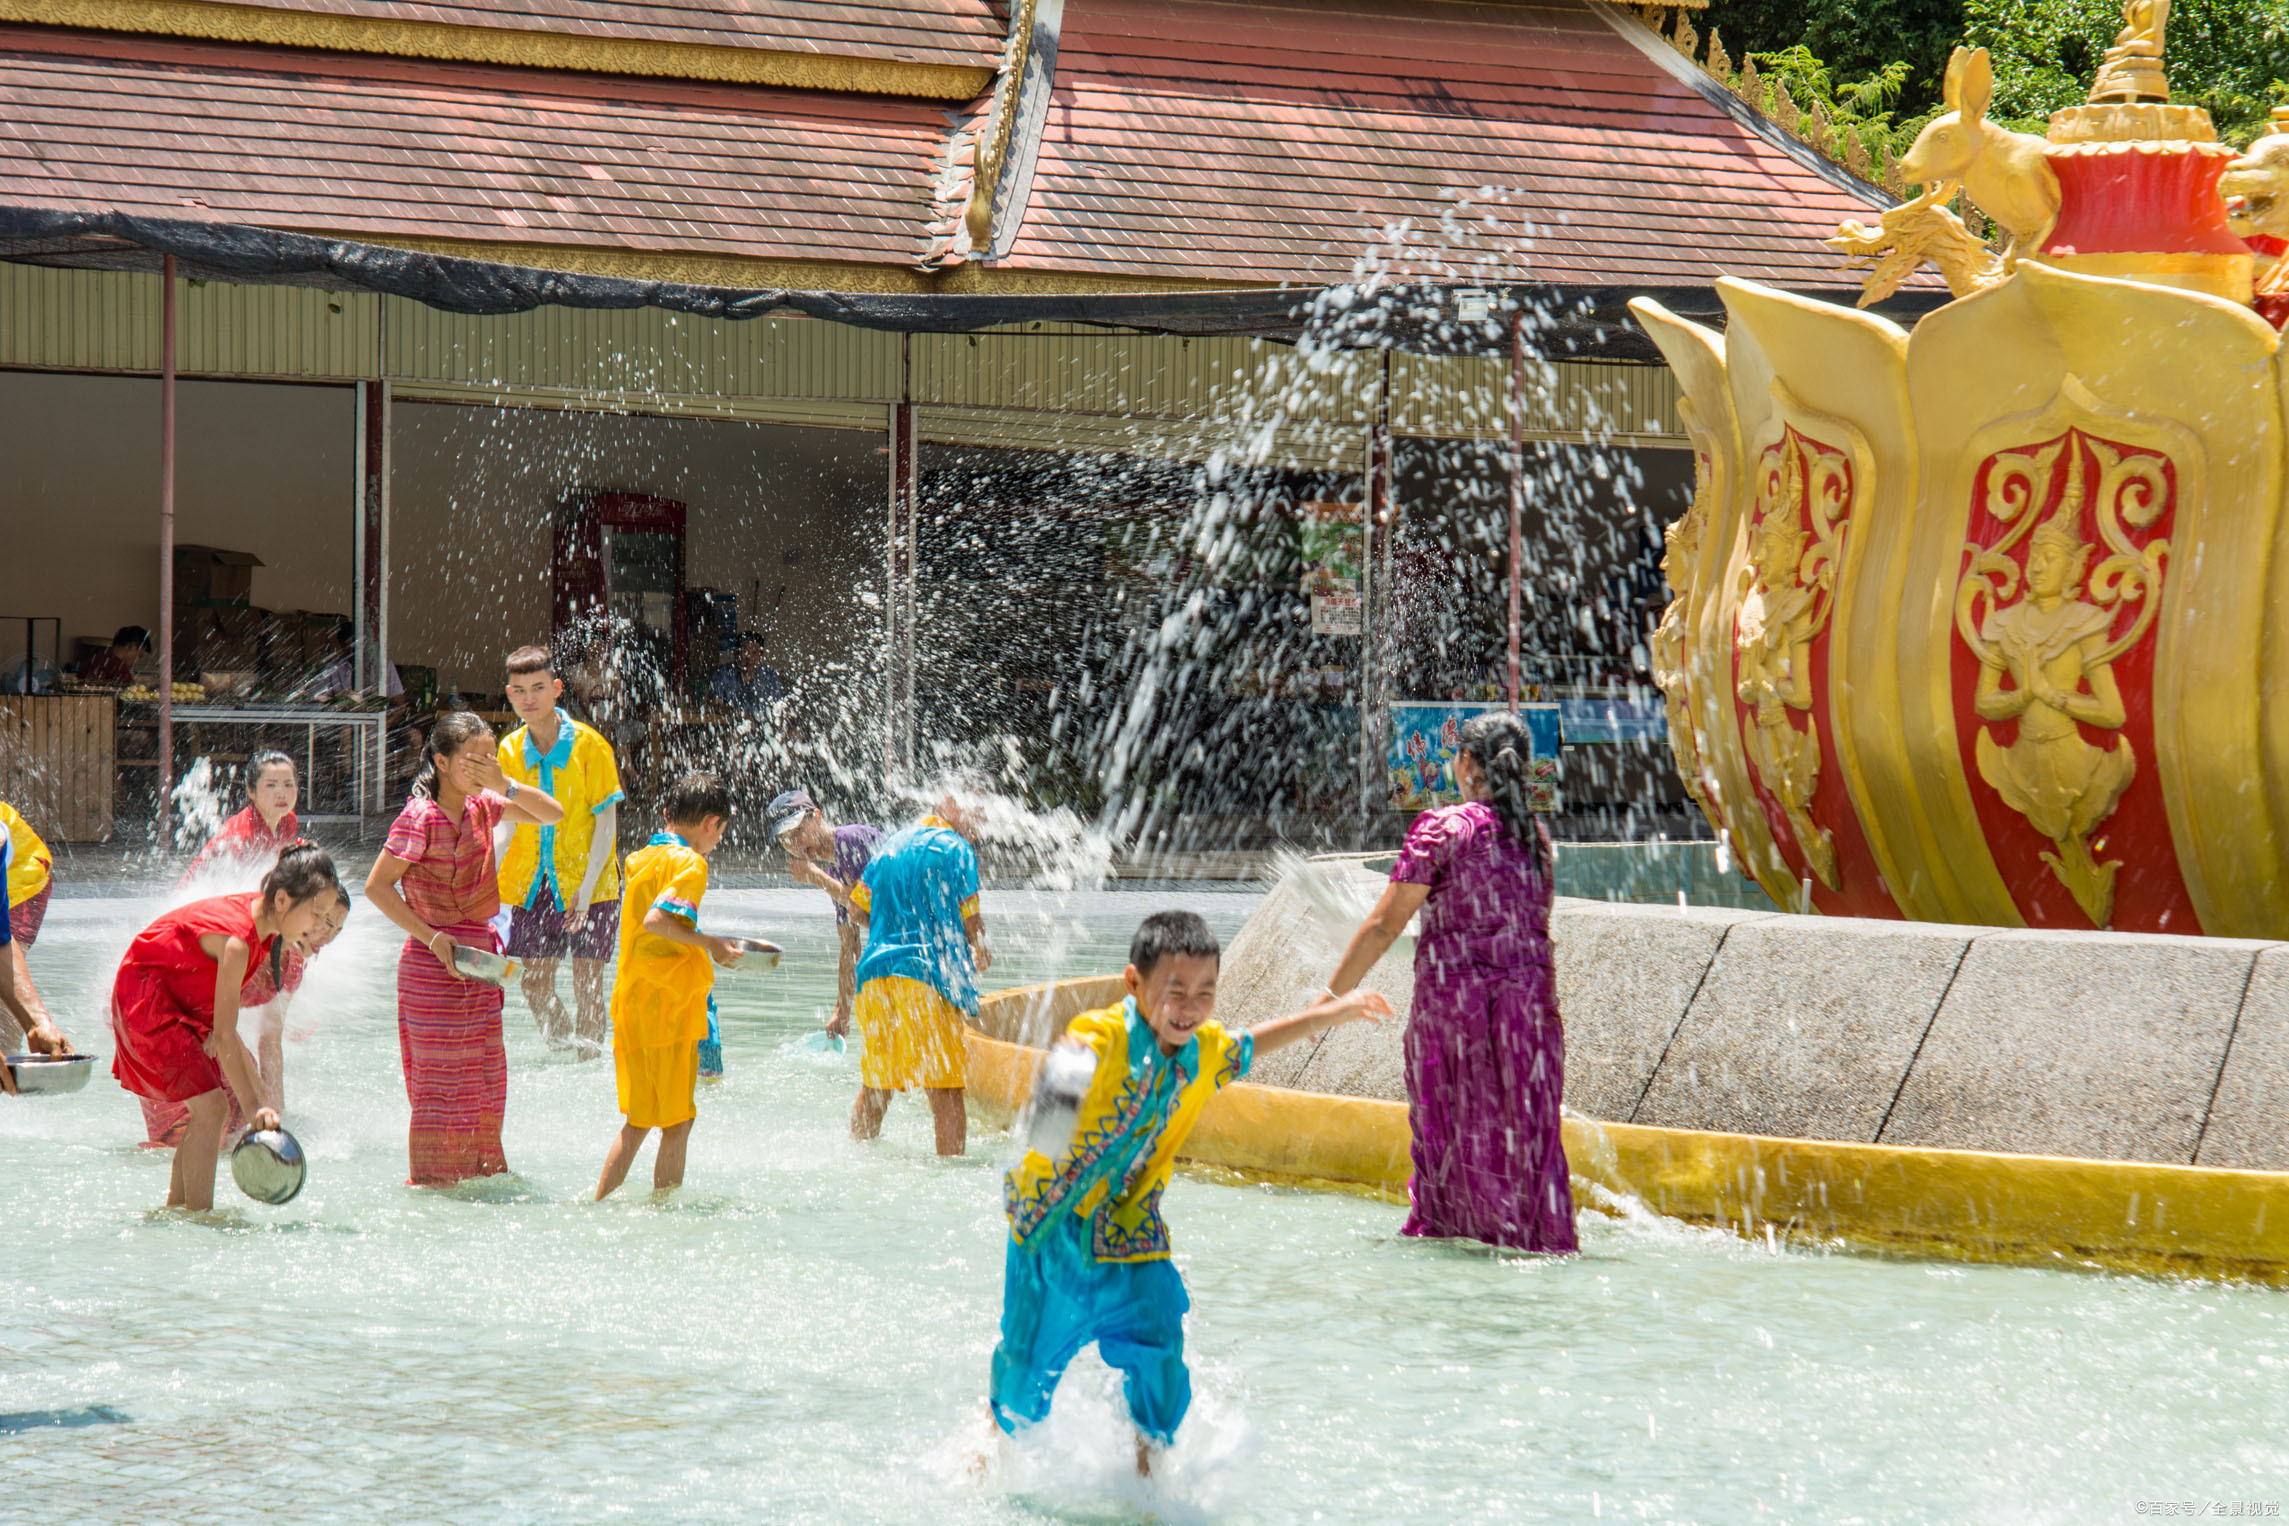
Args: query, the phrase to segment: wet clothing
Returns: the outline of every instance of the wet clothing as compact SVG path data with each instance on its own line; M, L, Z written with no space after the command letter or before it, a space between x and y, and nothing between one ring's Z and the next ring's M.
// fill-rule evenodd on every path
M529 727L519 727L498 744L498 762L505 776L519 785L533 787L553 797L564 807L564 821L556 825L517 824L500 864L500 897L512 907L536 908L545 896L561 909L573 903L588 872L597 815L616 806L624 797L612 747L598 732L558 709L555 742L545 754L535 746ZM600 870L592 900L598 907L617 899L620 883L616 848ZM606 954L573 954L578 958L610 958L608 942Z
M441 1186L507 1170L501 1136L507 1088L501 1021L503 991L487 982L461 978L445 967L431 949L409 937L400 953L397 979L401 1056L412 1113L408 1139L410 1183ZM488 790L467 796L457 822L429 797L413 796L390 829L383 851L411 865L398 883L414 914L455 942L498 953L499 938L490 924L500 907L492 837L507 802Z
M618 942L621 914L620 901L599 895L577 929L569 927L569 915L558 902L553 888L543 885L531 905L512 904L509 909L509 928L505 942L505 953L518 960L571 958L601 962L612 959Z
M1470 1238L1509 1249L1569 1253L1577 1248L1569 1172L1560 1126L1565 1042L1554 989L1548 928L1553 880L1549 840L1537 822L1535 843L1517 843L1490 804L1473 802L1426 811L1411 826L1391 880L1430 887L1418 931L1415 996L1403 1043L1412 1135L1411 1212L1401 1232L1419 1236Z
M25 906L36 897L43 897L52 884L52 856L47 846L21 814L4 802L0 802L0 824L7 841L4 900L10 909ZM15 941L31 944L18 927ZM33 931L36 937L37 923L35 919Z
M862 824L847 824L834 830L834 849L833 875L848 891L862 883L866 870L884 835L879 828ZM838 925L847 924L851 911L843 901L836 901L835 916Z
M291 810L282 817L275 829L265 824L259 812L251 804L226 821L217 833L205 844L178 884L187 884L209 871L218 875L233 871L253 877L266 875L284 849L299 837L298 815Z
M977 974L963 922L979 914L980 884L976 855L969 843L934 814L880 842L851 896L853 908L868 919L867 941L854 975L862 992L869 982L893 975L934 987L963 1014L973 1015L978 1011Z
M13 941L28 950L35 946L51 899L53 884L52 879L24 902L13 907L0 907L0 945Z
M619 960L612 996L613 1045L621 1108L633 1125L651 1127L682 1122L693 1115L692 1082L705 1067L704 1043L715 1043L715 1074L720 1074L720 1039L713 1012L714 961L704 949L674 943L644 929L645 916L656 909L695 930L708 879L707 860L674 832L660 832L628 860L625 896L621 904Z
M1077 1112L1071 1143L1056 1161L1030 1150L1005 1178L1005 1205L1013 1230L1006 1253L1002 1334L993 1359L990 1400L997 1423L1007 1431L1046 1417L1056 1384L1073 1356L1094 1340L1107 1364L1122 1372L1130 1414L1141 1433L1163 1442L1171 1440L1189 1405L1191 1383L1183 1359L1182 1320L1190 1301L1172 1261L1159 1203L1179 1150L1210 1097L1248 1072L1255 1052L1252 1039L1207 1022L1175 1055L1166 1055L1132 1000L1074 1019L1067 1036L1097 1052L1097 1070Z
M900 976L883 976L865 983L858 991L852 1015L862 1040L861 1086L882 1091L963 1088L966 1084L967 1047L963 1037L963 1014L934 987Z
M115 1043L113 1074L125 1089L140 1096L170 1102L184 1102L227 1085L219 1062L205 1053L205 1044L214 1031L218 964L200 944L209 934L242 939L249 948L249 978L266 966L274 940L257 937L252 895L230 895L194 901L156 919L132 942L115 976L112 1003Z
M279 949L274 943L272 955L253 962L241 989L241 1015L297 991L302 981L307 964L306 957L289 949ZM170 1148L179 1144L190 1117L187 1103L144 1097L139 1099L147 1131L143 1148ZM229 1111L223 1136L226 1142L248 1126L235 1094L229 1094Z

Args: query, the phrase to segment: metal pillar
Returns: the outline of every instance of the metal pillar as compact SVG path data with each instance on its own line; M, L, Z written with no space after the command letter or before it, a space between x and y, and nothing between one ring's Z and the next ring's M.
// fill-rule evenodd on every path
M1359 702L1361 727L1360 772L1360 848L1368 847L1367 830L1386 788L1385 760L1390 688L1392 606L1390 574L1396 514L1390 404L1391 351L1380 352L1375 407L1366 442L1364 528L1362 567Z
M161 852L171 840L171 795L173 780L172 704L174 660L174 585L177 310L176 259L166 254L162 266L160 413L160 587L156 829Z
M390 390L385 378L358 382L356 396L356 510L354 554L356 580L353 663L353 686L386 697L389 670L388 641ZM387 769L387 726L376 738L370 787L360 809L378 814L384 809Z
M1524 318L1522 311L1512 323L1508 407L1510 430L1510 477L1507 695L1510 712L1516 714L1521 698L1521 628L1523 561L1523 519L1525 499L1525 359Z
M887 645L885 763L888 777L910 780L916 767L917 599L918 519L916 411L906 381L911 336L901 336L901 398L890 410L886 554L887 596L886 639Z

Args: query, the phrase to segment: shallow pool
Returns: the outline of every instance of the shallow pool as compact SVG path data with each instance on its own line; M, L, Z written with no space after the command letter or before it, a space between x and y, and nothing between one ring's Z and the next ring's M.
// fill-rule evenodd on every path
M1047 1427L981 1480L970 1476L1000 1298L1002 1137L974 1134L972 1159L946 1165L930 1154L926 1109L904 1101L875 1147L845 1137L856 1062L802 1044L832 986L832 928L815 893L716 891L711 923L771 933L791 949L781 972L723 982L728 1080L703 1092L686 1191L661 1204L635 1189L600 1207L584 1201L617 1123L610 1066L548 1057L513 991L507 1154L519 1177L456 1196L408 1189L390 971L396 941L367 907L319 964L289 1023L288 1119L313 1156L310 1188L285 1210L249 1204L223 1179L227 1227L160 1218L167 1157L137 1150L138 1109L105 1075L72 1098L0 1102L0 1519L692 1518L965 1522L1038 1519L2062 1521L2136 1519L2141 1502L2289 1504L2289 1302L2282 1293L2026 1270L1899 1263L1762 1246L1646 1219L1585 1215L1582 1257L1542 1264L1399 1240L1400 1209L1357 1197L1179 1179L1165 1205L1196 1307L1188 1328L1198 1399L1162 1476L1138 1485L1113 1375L1085 1355ZM990 984L1118 968L1137 917L1170 901L1197 906L1228 934L1254 902L1236 894L989 897L1004 962ZM92 1048L108 965L156 902L58 900L35 955L37 978L75 1040Z

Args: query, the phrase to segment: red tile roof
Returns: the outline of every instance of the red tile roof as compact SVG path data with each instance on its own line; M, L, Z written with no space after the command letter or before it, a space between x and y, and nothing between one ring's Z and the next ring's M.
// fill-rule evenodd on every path
M0 27L0 200L16 206L143 213L387 239L410 237L909 265L922 245L931 178L947 124L938 107L873 97L637 80L9 27Z
M748 0L735 4L669 0L237 0L256 9L518 31L539 31L595 38L620 38L992 68L999 57L1005 24L992 0Z
M1728 272L1793 285L1854 285L1819 241L1845 216L1871 217L1869 204L1800 163L1683 84L1577 0L1525 5L1427 3L1423 0L1068 0L1046 133L1022 231L1005 265L1032 269L1295 282L1345 279L1390 223L1434 224L1455 196L1497 186L1530 209L1536 226L1527 278L1585 284L1697 283Z

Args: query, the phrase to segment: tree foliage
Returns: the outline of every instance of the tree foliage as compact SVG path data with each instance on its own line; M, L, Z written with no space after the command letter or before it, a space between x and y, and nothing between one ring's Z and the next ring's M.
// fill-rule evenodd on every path
M1949 51L1964 37L1965 0L1714 0L1693 18L1703 32L1716 27L1734 52L1783 54L1800 45L1836 79L1865 80L1882 75L1894 63L1906 66L1893 109L1904 118L1918 118L1937 107ZM1797 81L1790 79L1791 94L1797 93Z
M2270 109L2289 98L2289 0L2173 0L2166 25L2166 61L2174 102L2207 108L2223 140L2242 145L2264 127ZM1966 0L1964 42L1989 49L1995 64L1996 91L1991 116L2027 130L2040 131L2051 111L2083 103L2105 51L2123 24L2120 0Z

